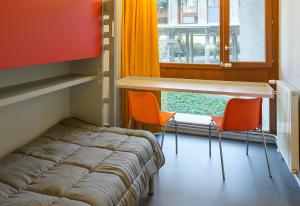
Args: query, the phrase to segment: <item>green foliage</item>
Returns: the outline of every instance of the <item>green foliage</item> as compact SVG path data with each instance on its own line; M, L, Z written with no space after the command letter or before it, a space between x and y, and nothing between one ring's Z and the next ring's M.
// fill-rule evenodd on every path
M198 43L194 43L193 47L193 51L195 56L205 56L205 45Z
M209 95L190 93L172 92L162 92L162 111L171 111L179 113L195 114L202 115L208 115L206 116L215 115L223 115L224 110L227 102L228 101L228 97L223 96Z

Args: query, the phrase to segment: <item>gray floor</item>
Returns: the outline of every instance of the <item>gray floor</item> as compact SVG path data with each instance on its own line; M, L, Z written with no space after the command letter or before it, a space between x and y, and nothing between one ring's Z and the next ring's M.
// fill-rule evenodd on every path
M226 140L223 141L223 147L225 166L226 181L222 182L218 143L216 139L213 140L212 147L212 158L210 159L208 155L208 142L207 138L187 135L179 135L179 152L177 157L175 153L175 140L173 134L168 134L165 139L164 150L166 162L155 178L156 188L156 193L152 196L145 195L142 201L141 205L146 206L188 206L196 205L211 206L218 206L222 205L235 206L292 206L300 205L300 189L277 152L275 146L269 146L270 161L273 178L269 178L262 144L250 143L249 156L248 158L245 153L245 142Z

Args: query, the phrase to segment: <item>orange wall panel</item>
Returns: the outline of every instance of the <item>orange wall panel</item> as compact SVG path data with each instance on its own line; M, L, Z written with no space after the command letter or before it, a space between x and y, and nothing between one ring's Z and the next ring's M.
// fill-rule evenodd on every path
M1 0L0 5L0 70L9 68L57 62L96 57L101 55L101 0Z

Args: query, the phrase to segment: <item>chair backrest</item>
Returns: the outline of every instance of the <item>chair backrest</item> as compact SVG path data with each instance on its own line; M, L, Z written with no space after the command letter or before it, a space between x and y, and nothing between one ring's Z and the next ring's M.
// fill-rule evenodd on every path
M136 92L128 91L129 111L129 117L133 119L142 123L154 125L159 125L160 123L160 111L158 103L156 98L152 93L148 92Z
M259 128L261 129L262 125L262 98L242 99L234 98L228 101L223 118L223 130L226 131L250 131Z

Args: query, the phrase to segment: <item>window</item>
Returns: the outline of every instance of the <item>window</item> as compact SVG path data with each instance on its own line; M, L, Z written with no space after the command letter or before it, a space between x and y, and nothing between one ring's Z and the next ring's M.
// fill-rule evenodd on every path
M276 1L268 0L157 0L159 5L164 4L164 21L160 20L158 25L159 31L159 47L162 77L212 79L238 81L266 81L277 78L277 65L276 61L277 57L276 51L278 43L277 42L278 17L276 11L278 10ZM220 115L224 108L228 97L190 94L185 93L167 92L162 92L162 109L166 111L175 111L179 113L188 113L206 115ZM264 127L268 126L268 110L264 109ZM268 108L268 102L264 100L264 108ZM270 111L274 115L273 106ZM274 124L270 123L271 127L273 130ZM275 63L271 63L274 57ZM274 24L271 23L274 17ZM163 18L160 14L158 18ZM213 108L210 110L205 110L208 108Z
M207 25L207 15L205 11L207 8L207 0L203 4L203 0L158 0L159 20L159 43L160 61L167 63L186 63L203 64L220 63L220 26L218 17L213 18L214 20L214 25ZM169 10L163 9L167 15L168 21L162 20L161 13L162 15L161 8L170 8ZM219 0L215 0L215 14L219 16ZM168 6L164 4L168 3Z
M211 64L216 66L214 67L224 68L222 63L232 63L227 65L234 67L243 67L244 64L250 67L270 67L272 59L272 54L271 39L265 37L270 37L272 31L271 20L271 0L172 0L158 0L159 26L159 42L160 62L166 64L170 63L183 64L193 64L200 65Z
M183 24L197 24L198 22L198 0L179 0L180 4L179 5L179 15L180 23Z

